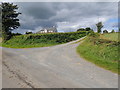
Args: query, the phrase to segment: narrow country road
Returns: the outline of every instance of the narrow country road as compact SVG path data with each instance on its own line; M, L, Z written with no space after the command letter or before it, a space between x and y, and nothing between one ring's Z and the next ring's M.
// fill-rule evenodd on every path
M63 44L50 47L34 48L18 49L6 48L2 48L2 54L3 52L2 59L2 87L5 88L52 88L117 88L118 86L118 75L109 71L108 71L96 66L93 64L81 58L80 57L76 52L76 47L82 42L76 43L71 42L69 43Z

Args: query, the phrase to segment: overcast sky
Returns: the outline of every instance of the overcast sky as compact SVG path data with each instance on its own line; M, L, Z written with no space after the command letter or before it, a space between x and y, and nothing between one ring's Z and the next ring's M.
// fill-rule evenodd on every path
M49 27L56 26L58 31L61 32L66 32L75 31L79 28L91 27L95 31L96 31L96 27L95 25L98 21L102 21L104 25L103 31L105 29L106 29L110 31L113 29L117 30L118 25L118 3L116 2L17 2L13 4L17 4L19 7L19 12L23 13L19 16L21 26L16 30L13 31L23 33L29 31L37 32L38 31L45 27Z

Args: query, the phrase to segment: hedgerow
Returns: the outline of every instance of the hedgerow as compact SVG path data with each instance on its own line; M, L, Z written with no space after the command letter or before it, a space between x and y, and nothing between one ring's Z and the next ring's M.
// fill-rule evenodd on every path
M86 32L82 32L84 31L80 32L76 32L62 33L53 33L39 34L34 34L24 35L13 37L14 38L23 39L23 41L26 41L24 42L31 40L35 41L35 40L39 39L41 43L42 42L46 41L44 42L49 41L53 41L53 40L58 43L63 43L78 39L79 38L80 38L86 35Z
M36 47L36 44L38 48L42 43L42 46L46 46L47 44L47 46L52 45L60 44L72 41L80 38L86 36L86 34L90 33L89 32L83 31L78 31L80 32L75 32L61 33L50 33L36 34L30 34L24 35L14 36L9 40L7 42L3 43L3 46L16 47L27 47L27 44L30 48L31 44L33 48L33 46Z

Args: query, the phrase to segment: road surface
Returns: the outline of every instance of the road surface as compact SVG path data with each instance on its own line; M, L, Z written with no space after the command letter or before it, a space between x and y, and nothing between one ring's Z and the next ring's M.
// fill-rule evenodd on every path
M117 88L118 86L118 75L109 71L103 69L85 60L79 56L76 52L76 47L82 42L76 43L71 42L69 43L63 44L50 47L34 48L18 49L6 48L2 48L2 54L3 52L2 59L2 87L5 88Z

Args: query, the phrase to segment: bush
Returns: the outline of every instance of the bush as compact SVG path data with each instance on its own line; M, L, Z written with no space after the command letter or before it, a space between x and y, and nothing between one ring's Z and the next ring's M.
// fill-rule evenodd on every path
M32 32L27 32L24 34L32 34Z
M15 47L24 47L22 46L27 47L36 47L34 46L39 47L42 43L42 47L43 46L53 45L60 44L72 41L80 38L85 36L87 36L85 35L89 33L85 31L79 31L81 32L76 32L62 33L50 33L36 34L30 34L22 35L14 36L9 40L3 44L4 46Z
M33 34L25 35L21 35L15 38L21 38L25 41L32 39L34 40L39 39L42 43L44 39L44 41L49 41L53 40L58 43L63 43L78 39L79 38L80 38L86 35L86 32L82 31L83 32L77 32L63 33L53 33L39 34Z
M99 33L91 32L89 34L90 37L96 37L96 38L100 36L100 34Z
M108 33L108 31L106 30L104 30L103 33Z

